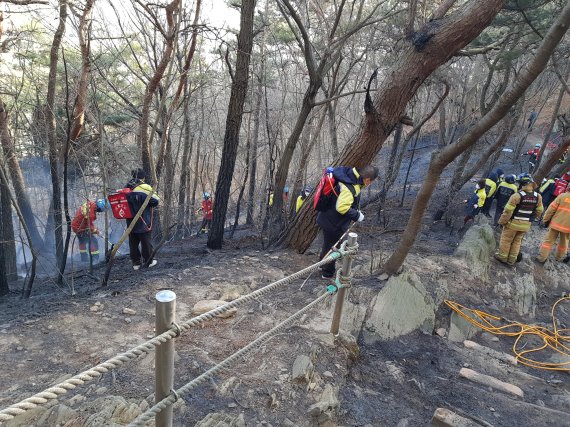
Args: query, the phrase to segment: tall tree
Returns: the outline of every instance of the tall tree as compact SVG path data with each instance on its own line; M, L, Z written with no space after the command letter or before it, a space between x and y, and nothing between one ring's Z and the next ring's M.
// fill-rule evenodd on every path
M338 158L334 161L334 165L342 165L346 164L358 167L368 164L377 154L385 141L401 118L407 105L423 82L441 65L448 61L452 56L474 39L488 26L501 9L504 0L483 0L476 2L466 2L456 11L450 15L424 23L422 27L409 38L397 57L393 66L386 72L383 80L376 92L374 102L368 94L365 103L365 116L357 132ZM318 230L315 224L316 212L308 207L312 204L306 202L294 221L281 236L278 243L287 245L301 252L305 251L314 239Z
M243 0L241 4L240 31L238 37L236 67L233 76L224 137L224 142L220 167L216 184L215 197L215 205L211 229L208 235L207 246L212 249L221 249L223 240L224 226L239 142L239 134L242 120L244 103L246 97L249 78L249 66L253 43L253 20L256 0Z
M22 171L17 157L13 139L9 130L9 114L6 106L0 98L0 142L2 146L3 152L5 158L17 201L27 225L35 246L39 251L43 246L43 240L40 235L37 226L31 203L28 195L26 191L26 187Z
M52 186L52 200L51 204L52 208L49 214L53 216L54 232L54 238L56 253L56 261L59 266L61 264L63 255L63 221L61 199L61 194L60 175L58 141L56 125L55 110L55 95L57 80L57 67L61 42L65 31L67 15L67 0L59 0L59 23L51 45L47 93L44 117L46 125L48 144L49 148L48 153Z
M491 110L484 116L455 144L450 145L443 149L433 154L427 174L417 195L404 233L397 248L384 267L384 271L389 274L393 274L399 270L413 244L421 226L425 211L441 175L446 166L454 160L462 153L469 148L486 132L501 120L522 95L529 86L545 68L554 50L567 31L570 23L570 0L566 4L532 58L524 69L519 73L509 89L503 93Z

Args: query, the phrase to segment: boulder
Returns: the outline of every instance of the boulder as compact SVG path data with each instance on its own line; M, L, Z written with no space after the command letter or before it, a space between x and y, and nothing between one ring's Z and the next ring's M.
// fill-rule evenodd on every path
M496 243L493 230L484 216L479 214L477 223L469 228L455 252L456 256L465 260L469 268L470 272L473 276L478 277L485 281L489 281L489 275L490 263L495 251Z
M451 315L450 321L450 325L448 337L449 340L455 342L462 342L473 337L480 329L465 319L454 311L453 311ZM467 315L471 315L468 312Z
M228 303L227 301L219 300L201 300L195 304L192 310L192 314L198 315L202 314L221 306ZM227 318L232 316L236 314L238 308L233 308L223 313L216 316L222 318Z
M309 383L314 371L314 366L309 357L305 355L298 355L293 364L292 371L292 381L297 382L304 382Z
M406 271L398 276L392 276L387 282L385 286L378 294L372 304L372 308L368 317L365 322L364 338L369 342L394 338L411 332L418 329L425 333L431 334L434 328L436 307L434 302L416 274Z

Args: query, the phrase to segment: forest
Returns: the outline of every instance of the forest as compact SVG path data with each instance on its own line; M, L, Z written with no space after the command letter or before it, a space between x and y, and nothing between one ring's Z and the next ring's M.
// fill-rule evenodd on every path
M316 213L308 201L296 212L297 197L305 188L314 189L326 166L378 166L381 177L363 193L362 207L369 205L366 222L381 224L383 206L396 206L404 197L396 183L403 167L422 180L406 194L414 205L399 218L403 233L381 269L389 275L399 271L427 219L434 192L438 190L436 218L452 227L459 194L477 176L485 176L501 161L508 159L526 173L528 144L541 143L539 159L533 170L536 181L569 168L569 101L570 45L565 37L570 15L570 5L564 0L399 1L331 0L222 1L116 2L109 0L3 0L0 5L0 245L0 294L7 294L12 283L23 277L22 295L30 296L36 273L53 275L62 283L78 246L70 227L75 210L88 200L104 199L125 186L133 169L142 168L160 199L152 236L157 252L165 244L197 234L201 220L200 207L204 192L213 195L213 219L203 244L215 251L241 226L247 226L265 247L286 247L304 253L317 235ZM107 210L98 217L102 252L108 263L103 285L129 230ZM412 166L414 154L427 146L432 149L428 164ZM528 120L532 111L539 116L534 127ZM440 183L442 175L452 175L451 183Z

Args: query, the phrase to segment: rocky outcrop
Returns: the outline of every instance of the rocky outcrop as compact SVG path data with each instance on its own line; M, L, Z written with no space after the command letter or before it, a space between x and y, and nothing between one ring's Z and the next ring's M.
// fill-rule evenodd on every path
M436 305L416 274L406 271L398 276L392 276L373 301L370 313L365 322L364 337L368 342L394 338L419 329L425 333L431 334L434 328Z
M246 427L243 413L238 416L234 416L223 413L210 413L204 418L202 420L195 424L195 427Z
M460 258L464 259L469 267L470 272L475 276L487 281L489 280L489 274L491 258L495 252L496 244L493 230L484 216L481 215L477 217L477 223L469 228L460 244L456 250L455 255Z

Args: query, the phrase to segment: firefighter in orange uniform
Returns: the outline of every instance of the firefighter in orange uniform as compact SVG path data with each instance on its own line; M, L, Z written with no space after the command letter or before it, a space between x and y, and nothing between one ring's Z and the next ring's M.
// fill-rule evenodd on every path
M549 227L548 233L540 248L539 254L536 259L540 263L546 262L553 246L558 238L558 243L555 254L556 261L563 261L567 254L570 237L570 184L564 193L557 196L555 200L551 203L544 216L542 221L544 225Z

